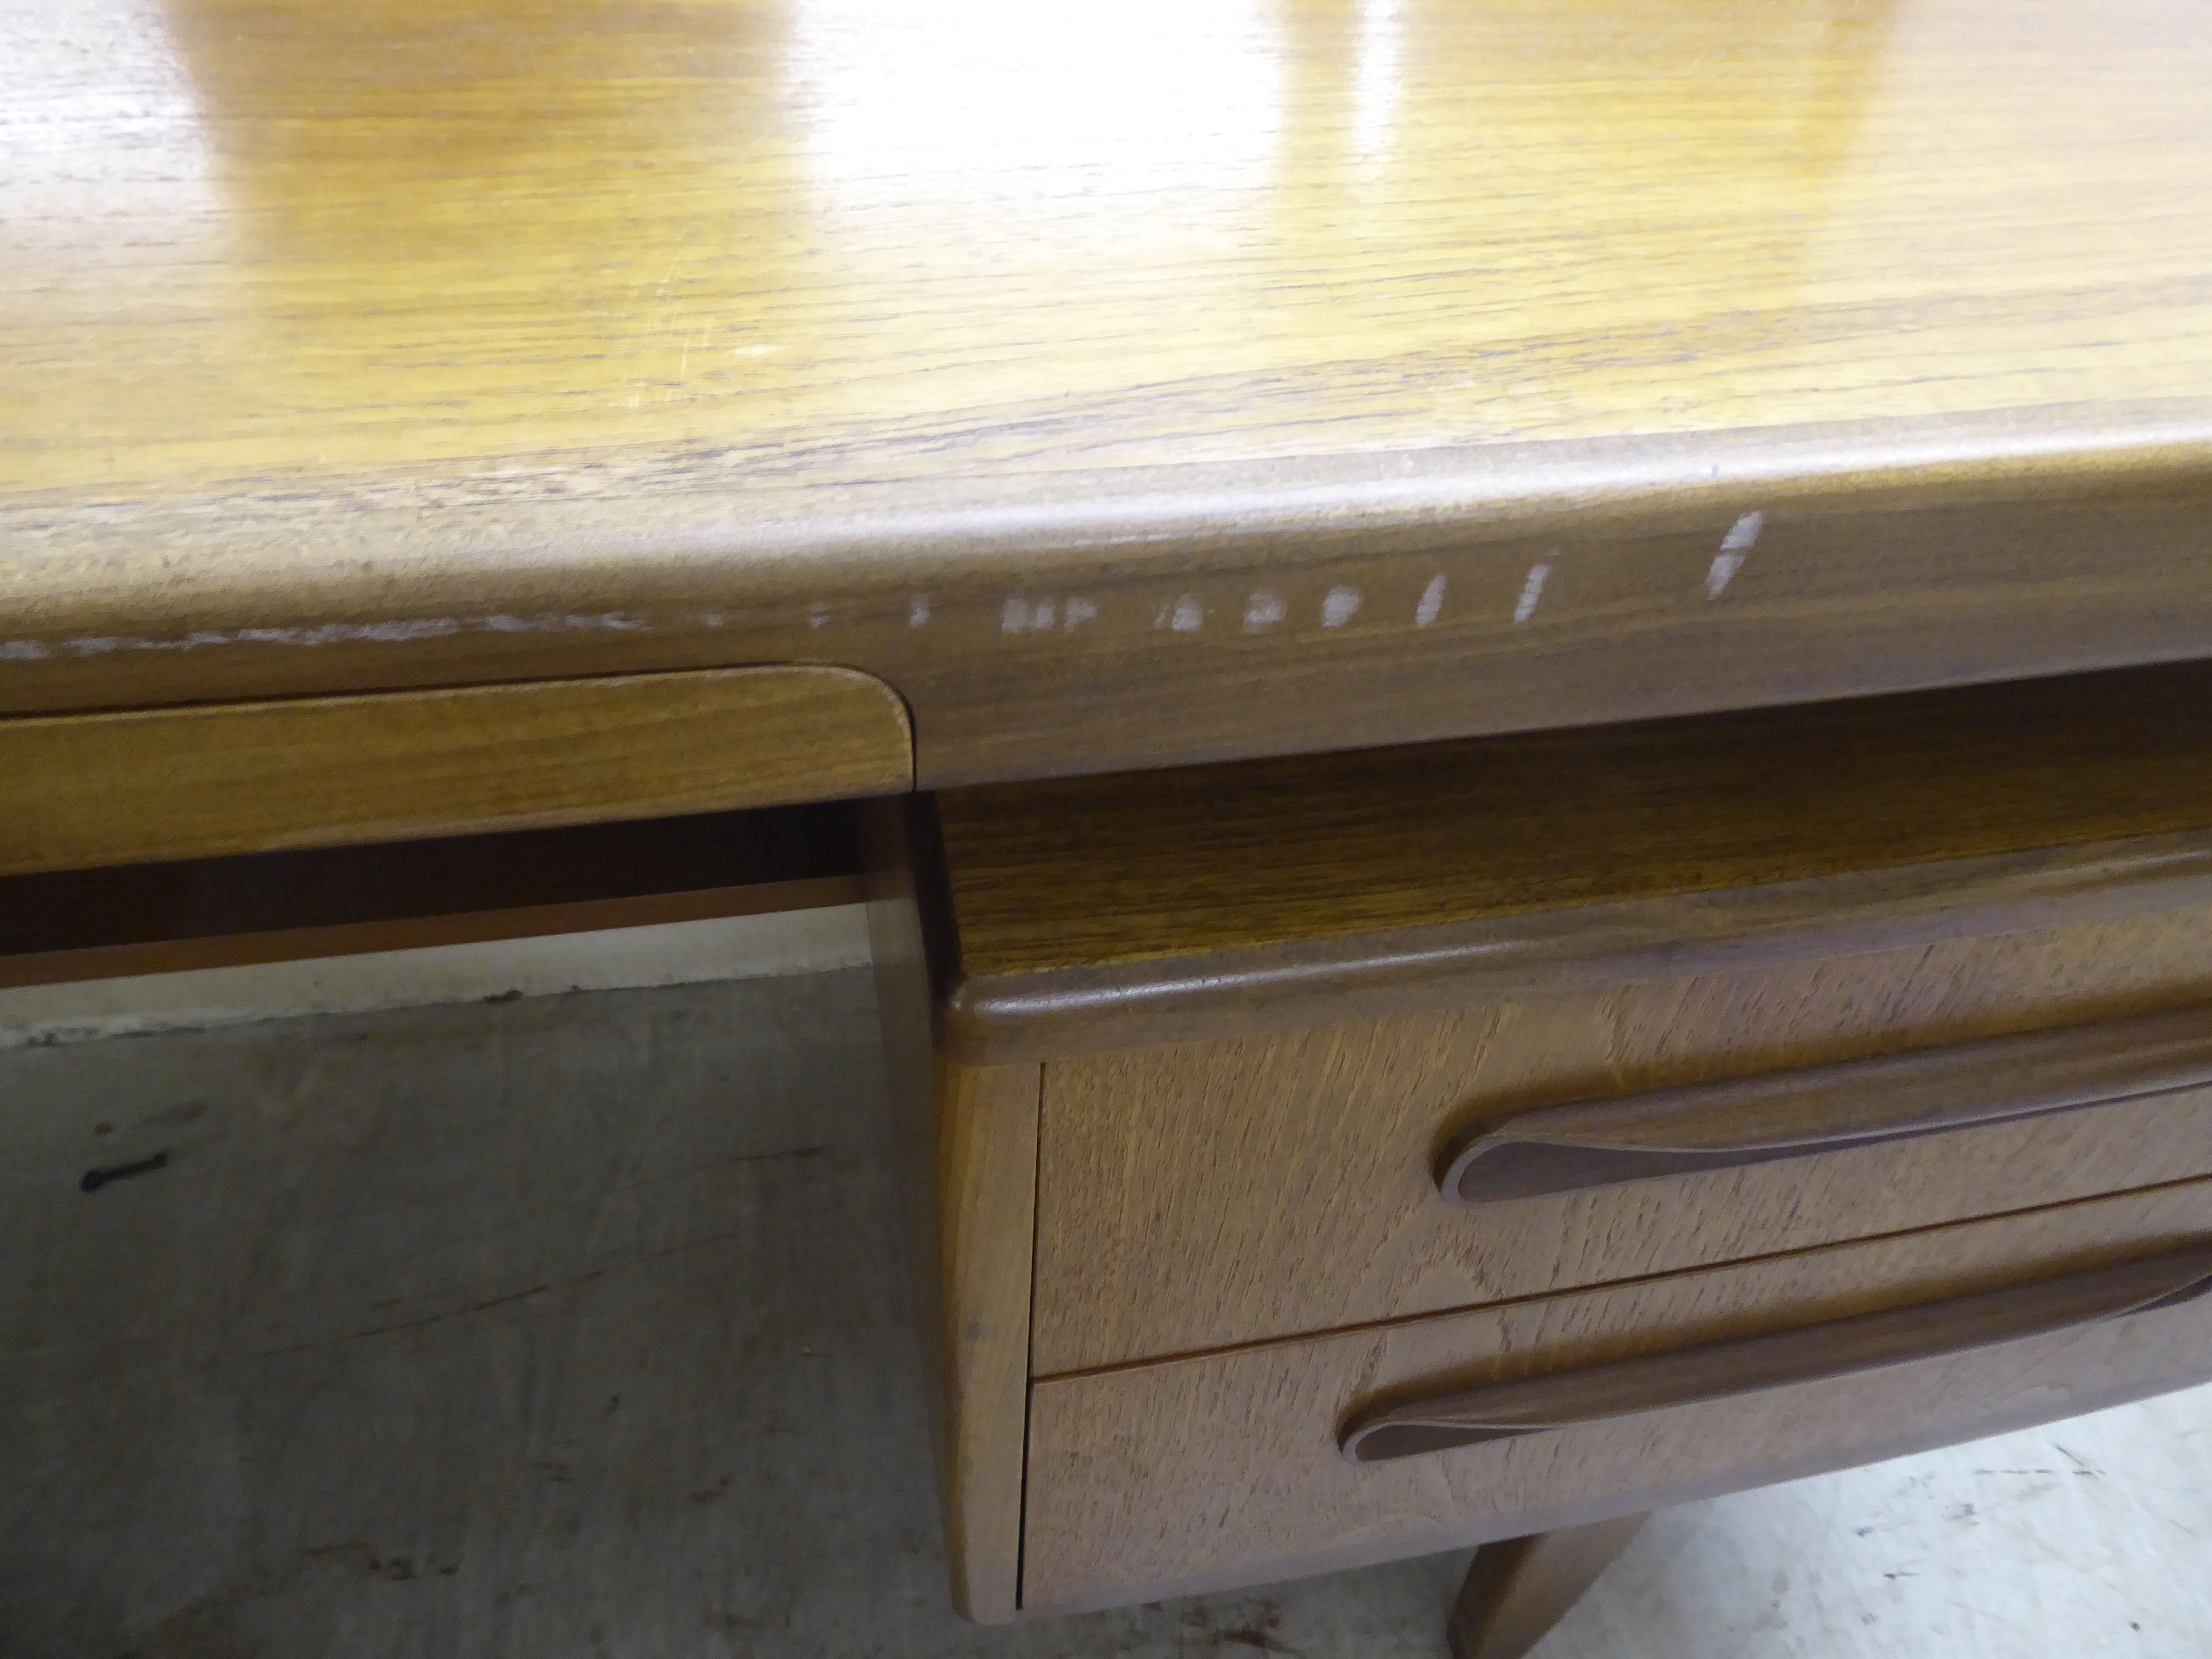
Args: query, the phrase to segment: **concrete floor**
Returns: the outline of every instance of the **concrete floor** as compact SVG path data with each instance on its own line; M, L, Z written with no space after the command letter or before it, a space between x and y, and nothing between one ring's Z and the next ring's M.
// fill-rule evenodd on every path
M0 1052L0 1631L3 1659L576 1659L1158 1658L1263 1653L1318 1659L1433 1659L1464 1556L997 1632L966 1627L944 1606L921 1401L877 1103L881 1078L865 971L301 1019ZM1539 1651L1547 1659L1782 1659L1782 1656L2202 1655L2212 1651L2212 1391L2199 1391L1978 1445L1665 1513ZM167 1166L81 1191L81 1176L160 1154Z

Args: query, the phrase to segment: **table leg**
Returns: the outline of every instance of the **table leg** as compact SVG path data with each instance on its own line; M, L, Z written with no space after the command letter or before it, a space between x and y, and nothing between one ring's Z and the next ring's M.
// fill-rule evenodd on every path
M1598 1523L1502 1540L1482 1547L1474 1558L1449 1620L1449 1635L1454 1659L1518 1659L1534 1647L1626 1547L1647 1517L1638 1514Z

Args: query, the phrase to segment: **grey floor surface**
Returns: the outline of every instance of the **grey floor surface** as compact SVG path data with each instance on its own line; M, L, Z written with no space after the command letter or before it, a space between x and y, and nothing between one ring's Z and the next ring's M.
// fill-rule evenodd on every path
M301 1020L0 1054L0 1659L862 1658L1435 1657L1463 1555L1005 1631L966 1627L944 1604L918 1368L908 1339L867 975L845 973ZM2212 1653L2212 1393L2197 1392L1948 1452L1669 1511L1539 1650L1543 1659ZM83 1176L160 1155L167 1166L81 1190Z

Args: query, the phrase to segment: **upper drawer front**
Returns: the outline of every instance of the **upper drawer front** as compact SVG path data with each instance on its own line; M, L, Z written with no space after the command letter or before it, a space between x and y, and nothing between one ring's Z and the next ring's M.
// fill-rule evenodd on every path
M1022 1607L1052 1612L1281 1578L1569 1525L2051 1419L2212 1376L2212 1297L2154 1309L2177 1262L2200 1285L2212 1226L2212 1182L2192 1185L1489 1310L1036 1383L1031 1395ZM1379 1411L1471 1416L1515 1385L1520 1421L1568 1425L1370 1463L1348 1460L1340 1443Z
M1937 1224L2212 1173L2212 1092L2172 1087L2153 1064L2130 1084L2126 1020L2212 1000L2212 913L2191 912L1630 987L1607 993L1047 1065L1041 1146L1033 1366L1039 1376L1316 1332ZM1727 1167L1462 1206L1443 1200L1437 1178L1453 1146L1487 1127L1563 1102L1625 1100L1711 1079L1765 1075L1777 1084L1736 1104L1693 1100L1706 1140L1739 1109L1756 1142L1800 1073L1824 1091L1802 1091L1806 1133L1866 1127L1916 1076L1927 1080L1920 1109L1982 1114L2057 1101L2071 1110ZM2080 1036L1985 1068L1970 1043L2059 1027ZM2058 1073L2127 1097L2088 1106L2050 1082ZM1916 1052L1925 1058L1866 1075L1824 1068Z

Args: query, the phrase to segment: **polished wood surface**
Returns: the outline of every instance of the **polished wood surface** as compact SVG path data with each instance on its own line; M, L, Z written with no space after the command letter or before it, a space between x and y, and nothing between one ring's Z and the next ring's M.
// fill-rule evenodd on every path
M881 683L848 670L780 666L0 720L0 775L7 778L7 811L0 815L0 875L702 811L899 792L912 786L910 738L902 705Z
M1761 1398L1696 1405L1371 1466L1344 1458L1338 1435L1357 1413L1444 1391L1554 1372L2112 1267L2188 1244L2212 1220L2212 1183L2194 1183L1461 1314L1042 1382L1032 1391L1023 1598L1024 1609L1062 1610L1283 1578L1581 1524L2041 1422L2196 1382L2212 1374L2212 1309L2203 1300L1961 1355L1777 1389Z
M948 993L946 1041L971 1060L1077 1054L1530 995L1713 968L1841 954L2205 902L2212 890L2212 670L2191 665L1903 696L1224 766L945 791L938 798L947 880L960 927L960 975Z
M2212 1113L2200 1088L1935 1136L1468 1207L1442 1201L1436 1174L1449 1149L1535 1109L1784 1077L1892 1055L1908 1090L1916 1068L1945 1074L1954 1045L2056 1026L2082 1028L2155 1010L2212 1006L2212 909L1614 988L1606 991L1048 1063L1040 1163L1033 1364L1042 1376L1394 1319L1951 1222L2212 1172ZM2039 1079L2014 1073L1989 1079L1990 1091L2032 1097Z
M2201 97L2212 56L2188 0L2114 0L2088 27L2063 0L1678 0L1626 9L1598 0L1213 0L1133 15L849 0L370 3L333 12L268 0L28 0L0 15L7 163L0 185L0 709L50 711L794 659L873 671L912 702L926 783L1402 740L2069 669L2212 652L2212 593L2198 556L2212 509L2212 124Z
M1648 1516L1632 1515L1609 1521L1495 1542L1478 1549L1454 1607L1447 1632L1453 1659L1522 1659L1632 1542Z
M1209 953L1819 878L2212 828L2212 665L1243 764L945 791L938 802L966 974L985 977Z

